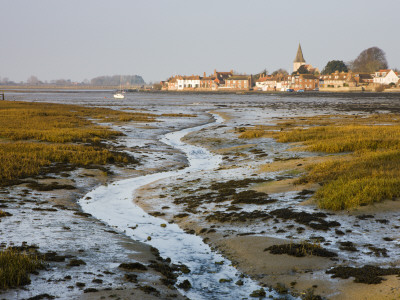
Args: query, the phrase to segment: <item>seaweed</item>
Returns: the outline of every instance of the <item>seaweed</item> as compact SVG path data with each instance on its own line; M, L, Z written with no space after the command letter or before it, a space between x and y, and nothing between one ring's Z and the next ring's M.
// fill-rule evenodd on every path
M137 262L133 263L123 263L118 266L120 268L128 270L139 270L146 271L147 269L147 267L140 263Z
M286 254L297 257L303 257L307 255L311 255L323 257L335 257L338 255L331 251L325 249L320 246L321 245L306 243L290 244L274 245L264 249L264 251L268 251L272 254Z
M327 215L321 212L317 213L298 212L291 210L288 208L281 208L283 209L278 209L270 212L270 214L278 218L286 220L293 220L301 224L306 225L314 229L318 230L327 231L332 227L336 227L340 226L340 223L336 221L331 221L329 222L323 219L327 217Z
M349 267L343 266L335 267L325 272L328 274L332 274L332 278L338 278L347 279L351 277L355 277L354 282L358 283L371 284L377 284L381 283L383 279L382 276L393 275L400 275L400 268L390 268L384 269L379 267L368 265L366 265L360 268Z
M257 211L247 212L232 212L228 213L226 212L217 211L207 216L206 219L208 221L218 221L223 223L226 222L245 222L249 220L257 219L266 220L271 218L271 216L266 212L255 210Z

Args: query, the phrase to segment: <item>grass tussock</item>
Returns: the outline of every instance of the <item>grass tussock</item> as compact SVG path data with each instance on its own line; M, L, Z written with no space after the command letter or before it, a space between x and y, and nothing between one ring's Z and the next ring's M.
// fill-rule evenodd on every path
M39 174L44 167L48 167L57 163L70 164L75 166L102 165L112 162L128 163L133 161L125 155L108 150L100 142L122 134L105 126L96 125L91 119L110 122L115 121L153 121L153 115L138 113L129 113L100 108L88 108L71 105L64 105L44 103L36 103L5 101L0 101L0 185L7 185L15 180Z
M302 143L301 149L314 152L337 153L343 155L335 156L324 162L314 164L307 168L309 172L300 179L299 183L322 183L322 187L315 193L314 197L321 208L337 210L356 208L361 205L366 205L392 198L400 197L400 115L394 114L377 114L368 116L320 116L287 120L277 125L282 129L274 132L264 129L264 135L274 136L279 142Z
M240 134L239 137L240 138L248 139L255 138L263 137L265 135L265 131L260 129L253 129L251 130L247 130Z
M43 269L43 263L35 255L10 249L5 249L7 250L0 251L0 290L22 286L30 283L30 277L29 275L39 269Z
M9 216L10 215L6 212L0 209L0 218L3 217Z

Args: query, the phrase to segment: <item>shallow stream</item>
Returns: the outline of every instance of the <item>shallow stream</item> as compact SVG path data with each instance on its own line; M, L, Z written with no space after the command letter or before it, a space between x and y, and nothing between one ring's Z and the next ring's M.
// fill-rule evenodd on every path
M179 170L157 173L118 181L106 186L101 186L91 191L79 201L83 210L135 240L146 242L158 249L163 258L169 257L173 263L187 265L192 272L181 276L178 283L188 279L192 286L190 290L181 292L192 299L239 299L248 298L251 292L260 288L257 283L249 278L242 278L241 274L232 266L230 262L221 255L212 251L208 245L204 243L199 236L188 234L176 224L166 224L165 220L150 215L133 203L136 190L145 185L161 179L183 176L195 173L201 176L201 172L217 168L221 162L221 156L214 155L204 148L187 144L180 140L187 134L222 122L222 118L214 114L215 122L166 134L161 141L168 145L180 150L186 154L189 164L186 168ZM243 281L243 285L235 284L239 280ZM278 296L276 292L271 292L270 296Z

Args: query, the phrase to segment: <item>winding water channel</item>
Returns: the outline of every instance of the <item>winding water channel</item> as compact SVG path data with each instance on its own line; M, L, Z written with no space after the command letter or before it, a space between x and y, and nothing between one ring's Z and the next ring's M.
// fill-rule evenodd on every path
M191 272L179 277L179 282L188 279L193 287L188 291L181 290L182 293L192 299L239 299L248 298L251 292L260 288L257 283L249 278L241 278L239 272L232 266L230 261L210 249L199 236L187 234L177 224L167 224L165 220L150 215L131 201L135 196L135 191L141 187L158 180L176 176L180 176L194 172L201 176L201 172L217 168L221 162L221 156L213 154L204 148L187 144L181 141L186 134L224 122L221 117L214 114L215 122L166 134L161 138L162 142L184 152L189 162L189 166L184 169L151 174L115 182L106 186L100 186L90 192L79 201L83 210L135 240L145 241L159 250L162 257L168 257L176 264L180 263L188 266ZM241 286L235 284L239 279L245 283ZM272 296L279 296L274 292L266 293ZM226 279L227 281L221 283L219 279ZM166 223L166 228L160 225ZM151 241L146 240L150 235Z

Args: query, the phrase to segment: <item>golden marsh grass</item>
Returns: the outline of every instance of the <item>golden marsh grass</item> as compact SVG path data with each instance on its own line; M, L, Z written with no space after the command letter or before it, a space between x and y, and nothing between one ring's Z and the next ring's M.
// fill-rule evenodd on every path
M264 132L261 136L275 137L279 142L292 143L301 143L300 149L314 152L335 153L341 153L322 162L314 164L308 167L308 173L299 179L298 182L322 183L322 187L318 189L314 197L321 208L336 210L356 208L361 205L366 205L392 198L400 197L400 115L394 114L379 114L367 116L351 116L347 115L323 116L285 120L270 128L262 127ZM250 129L248 136L255 137L254 130ZM239 137L246 138L244 131ZM276 127L280 127L280 131L273 131Z
M39 269L43 268L43 262L37 258L37 256L14 250L10 249L6 249L0 252L0 290L3 290L28 284L30 283L30 278L29 274L34 272Z
M10 184L17 179L39 174L42 169L55 163L71 164L77 166L86 166L94 164L101 165L112 162L128 163L130 161L127 155L110 151L99 142L122 134L105 126L96 125L92 120L112 122L123 121L132 121L147 122L155 120L155 115L139 113L129 113L102 108L89 108L70 105L5 101L0 101L0 185Z

